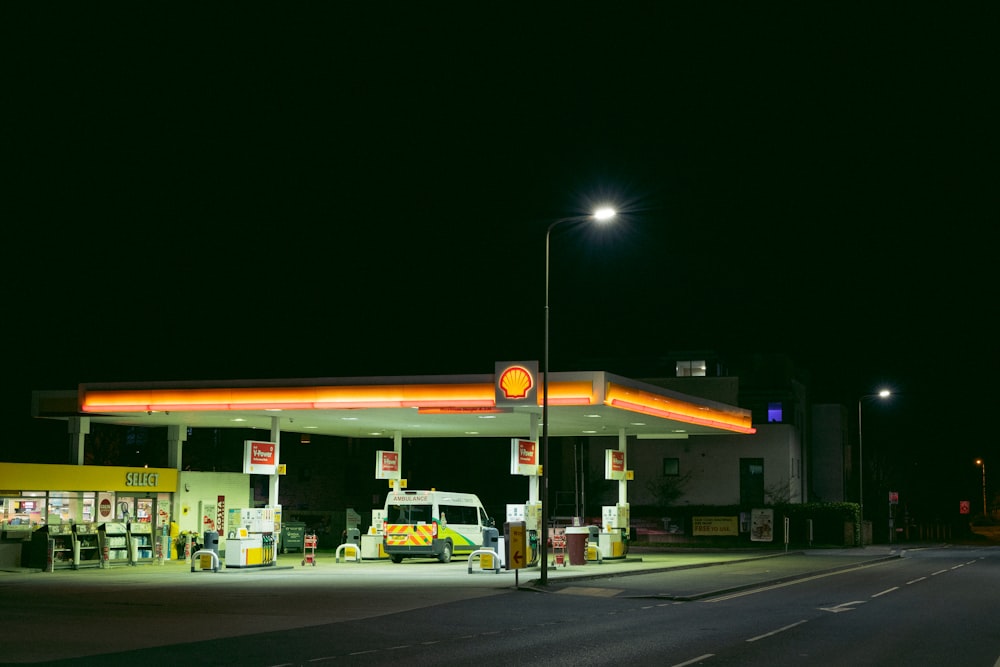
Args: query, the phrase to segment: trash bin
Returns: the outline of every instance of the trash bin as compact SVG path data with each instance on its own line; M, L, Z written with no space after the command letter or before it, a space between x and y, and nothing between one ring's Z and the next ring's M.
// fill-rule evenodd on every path
M283 522L281 526L281 549L282 553L287 553L290 551L304 551L304 538L306 526L304 522Z
M206 531L203 535L203 543L201 547L202 549L214 551L217 556L220 555L219 538L219 533L216 531Z
M503 565L504 554L500 552L499 535L499 530L494 527L484 527L482 531L482 543L481 548L491 550L498 555L495 557L489 554L481 554L479 560L480 569L498 571ZM496 557L498 562L493 562Z
M570 565L582 565L586 564L586 547L590 534L590 528L585 527L567 527L565 530L567 545L567 553Z
M360 529L356 528L346 529L345 543L360 546L361 541L360 534Z
M482 531L483 539L482 548L492 550L499 553L499 530L494 527L485 527Z

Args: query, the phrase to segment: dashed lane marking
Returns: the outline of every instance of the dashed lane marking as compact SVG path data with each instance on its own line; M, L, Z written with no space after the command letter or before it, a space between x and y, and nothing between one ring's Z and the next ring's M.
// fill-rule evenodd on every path
M894 591L899 590L899 586L894 586L894 587L887 589L872 595L871 598L876 598Z
M801 621L787 625L774 631L753 637L746 640L748 643L753 642L776 635L780 633L788 630L808 622L807 620L801 620Z

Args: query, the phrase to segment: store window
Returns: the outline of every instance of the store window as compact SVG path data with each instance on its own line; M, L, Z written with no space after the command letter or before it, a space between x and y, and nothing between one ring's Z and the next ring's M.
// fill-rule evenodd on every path
M2 505L2 524L4 528L27 528L36 527L44 524L46 501L44 491L35 493L25 493L18 496L0 498Z
M676 373L677 377L702 377L706 376L706 362L703 360L676 361Z
M135 517L138 522L152 522L154 514L154 500L150 498L136 499L136 512Z
M50 492L49 496L47 516L47 524L76 523L88 523L95 521L95 494L91 492L84 493L76 492Z
M768 410L767 421L770 423L778 423L783 422L783 407L781 402L768 402Z
M679 467L679 458L663 458L662 467L664 477L665 476L680 476Z

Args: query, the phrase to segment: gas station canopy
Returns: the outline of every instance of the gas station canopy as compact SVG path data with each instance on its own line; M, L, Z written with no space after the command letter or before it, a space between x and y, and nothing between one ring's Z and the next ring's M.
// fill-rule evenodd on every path
M526 437L533 419L541 420L543 393L537 384L522 396L505 394L498 375L474 375L119 383L81 384L77 391L35 391L33 398L33 417L52 419L88 418L93 423L148 427L181 426L196 428L246 428L271 429L277 417L281 431L358 438L393 437L395 432L409 438L477 437ZM556 436L634 435L640 438L684 438L695 435L754 433L749 410L672 391L601 371L551 374L548 389L549 435Z

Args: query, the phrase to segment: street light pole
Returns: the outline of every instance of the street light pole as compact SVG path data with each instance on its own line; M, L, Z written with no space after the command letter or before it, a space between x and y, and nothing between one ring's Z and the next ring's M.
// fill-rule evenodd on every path
M546 585L548 580L548 546L549 478L550 474L548 433L549 428L548 406L549 378L549 295L550 257L550 240L553 229L560 224L567 222L579 222L590 219L600 222L610 221L617 215L613 208L604 207L598 209L590 216L563 218L555 221L548 226L545 239L545 286L544 319L543 376L542 425L542 495L540 585Z
M983 507L984 518L988 518L987 507L987 499L986 478L985 461L981 459L977 459L976 464L981 466L982 470L982 485Z
M861 396L858 400L858 428L859 454L858 458L859 468L859 498L860 514L862 525L862 547L863 545L864 504L863 489L863 479L864 475L863 462L863 443L862 420L862 402L868 398L888 398L892 393L887 389L883 389L875 394L869 394Z

